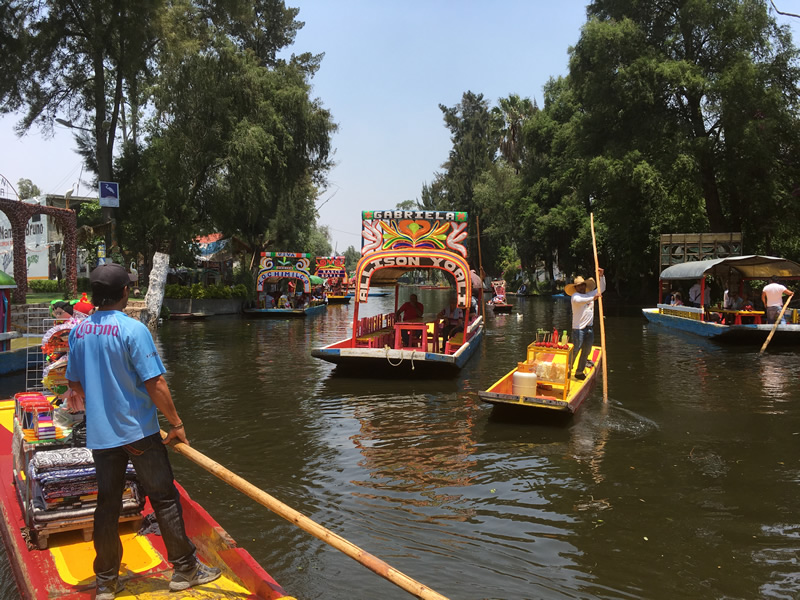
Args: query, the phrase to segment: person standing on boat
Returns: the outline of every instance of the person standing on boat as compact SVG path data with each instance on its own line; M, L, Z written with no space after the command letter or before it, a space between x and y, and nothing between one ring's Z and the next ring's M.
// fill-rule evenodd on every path
M709 284L705 286L705 293L702 294L701 280L699 280L689 289L689 306L699 308L705 305L706 306L710 305L710 296L711 292ZM701 303L701 293L703 297L703 299Z
M763 288L762 293L762 301L765 307L766 319L766 323L774 323L777 319L783 307L783 295L793 296L794 293L778 282L778 277L773 275L770 279L770 283Z
M208 567L197 560L195 547L185 532L181 506L165 444L174 440L188 444L184 428L163 375L165 370L150 333L144 324L122 312L129 300L131 278L120 264L110 263L98 267L90 275L92 302L99 310L74 327L69 336L70 355L66 375L72 393L67 405L72 409L85 409L87 428L86 446L92 450L98 487L97 504L94 515L94 539L97 600L112 600L123 587L119 579L122 551L118 528L128 460L134 465L137 479L150 499L174 571L168 587L174 592L218 579L221 569ZM158 414L159 409L170 423L169 433L162 443Z
M594 302L606 288L604 269L597 269L600 277L600 292L596 291L597 286L593 278L585 279L580 276L576 277L573 283L565 286L565 293L571 296L572 318L572 332L573 352L578 354L579 358L574 377L582 381L586 377L584 370L587 364L594 366L588 359L594 340L593 330L594 312Z

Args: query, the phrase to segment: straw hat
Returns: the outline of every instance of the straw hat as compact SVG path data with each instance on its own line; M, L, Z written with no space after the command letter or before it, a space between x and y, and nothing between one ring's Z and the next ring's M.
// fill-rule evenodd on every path
M577 276L572 284L568 284L565 286L564 291L567 295L573 295L577 291L575 287L584 283L586 284L586 292L590 292L595 290L597 286L594 278L589 278L584 280L584 278L580 276Z

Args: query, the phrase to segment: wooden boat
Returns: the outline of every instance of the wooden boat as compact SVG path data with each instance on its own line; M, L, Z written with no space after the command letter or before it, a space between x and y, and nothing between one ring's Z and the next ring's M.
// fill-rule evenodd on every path
M311 297L311 275L309 268L312 255L304 253L272 252L262 252L259 271L256 280L256 288L258 299L258 307L243 309L244 315L250 317L303 317L324 312L328 305L322 300ZM287 288L292 293L297 281L302 287L302 293L307 300L303 307L279 306L271 308L265 308L265 298L269 287L277 288L281 283L288 281Z
M503 280L492 281L493 297L487 304L496 313L510 313L513 307L513 305L506 302L506 290L505 292L506 282Z
M474 352L483 337L484 325L482 316L470 314L472 286L466 248L462 243L467 235L467 214L463 212L383 210L362 212L362 254L355 271L355 307L350 337L312 351L312 356L336 364L336 372L372 377L379 373L398 377L421 376L448 377L457 374ZM399 303L398 278L409 270L440 269L454 278L457 303L465 312L465 330L448 340L441 338L437 319L430 317L411 323L394 322ZM359 306L369 301L371 284L391 284L395 285L395 303L393 312L363 318L359 316Z
M12 449L15 407L14 400L2 400L0 404L0 509L3 513L0 528L7 555L21 598L48 600L61 598L75 600L95 598L93 564L95 554L91 538L91 519L39 531L28 529L20 501L26 482L25 476L16 469ZM160 536L152 533L137 535L141 518L120 523L125 574L121 578L126 588L118 597L135 597L140 600L171 597L216 599L231 598L290 599L285 591L244 549L238 548L232 539L211 516L178 484L187 532L198 550L198 557L208 564L222 568L223 576L214 582L176 594L167 591L172 570L166 559L166 550ZM142 514L146 518L153 513L148 501Z
M171 313L169 317L171 321L172 320L193 320L193 321L206 319L207 315L204 313Z
M582 380L569 375L569 361L573 351L573 344L564 344L565 348L555 348L539 345L535 342L528 346L526 360L504 376L485 391L478 392L481 400L494 405L524 409L528 411L532 409L552 413L574 414L588 396L595 382L596 376L602 360L602 349L593 345L588 358L593 364L588 363L584 371L586 377ZM572 369L573 374L578 359L576 355Z
M752 255L694 261L673 265L663 270L660 275L659 302L655 308L646 308L642 310L643 315L649 322L666 328L690 333L723 342L738 342L760 344L764 342L774 325L764 322L764 310L726 310L721 307L708 307L676 306L662 302L666 286L697 281L701 281L701 297L705 297L706 276L719 281L724 285L733 278L739 282L741 296L744 281L755 280L768 281L773 274L784 280L800 280L800 264L790 260L776 257ZM800 343L800 316L797 309L788 309L785 318L787 324L778 324L772 343Z
M348 296L348 279L345 267L345 256L336 256L334 257L316 257L316 268L315 275L325 281L325 296L329 304L349 304L351 296Z
M434 290L448 290L452 288L448 285L418 285L419 289Z

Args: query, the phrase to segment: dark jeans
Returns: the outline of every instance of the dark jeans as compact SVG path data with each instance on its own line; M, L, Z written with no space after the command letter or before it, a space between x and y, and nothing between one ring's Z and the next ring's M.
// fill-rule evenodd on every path
M575 374L583 373L594 339L592 325L581 329L572 329L573 353L579 353L578 365L575 370Z
M765 317L766 323L770 324L774 324L778 317L782 309L782 306L768 306L765 310Z
M94 564L98 585L117 579L122 557L122 546L119 535L118 524L122 506L122 496L125 485L125 475L128 459L133 464L140 485L149 498L157 519L168 554L168 559L179 572L194 568L196 564L195 547L185 532L181 506L166 448L162 443L160 433L120 447L92 451L98 482L98 501L94 516L94 545L96 553Z

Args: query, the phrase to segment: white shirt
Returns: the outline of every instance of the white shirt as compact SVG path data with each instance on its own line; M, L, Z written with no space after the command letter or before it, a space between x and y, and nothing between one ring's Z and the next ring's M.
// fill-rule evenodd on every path
M782 299L784 291L788 291L788 288L779 283L775 282L765 286L762 291L766 298L765 306L782 307L783 303Z
M463 319L464 315L462 309L457 307L451 311L449 304L440 314L441 314L443 318L447 319L450 324L457 324L459 320Z
M598 289L593 291L584 293L574 292L571 297L571 303L573 316L572 321L572 329L582 329L592 325L594 317L594 300L598 293ZM606 288L605 276L600 277L600 293L604 292Z

